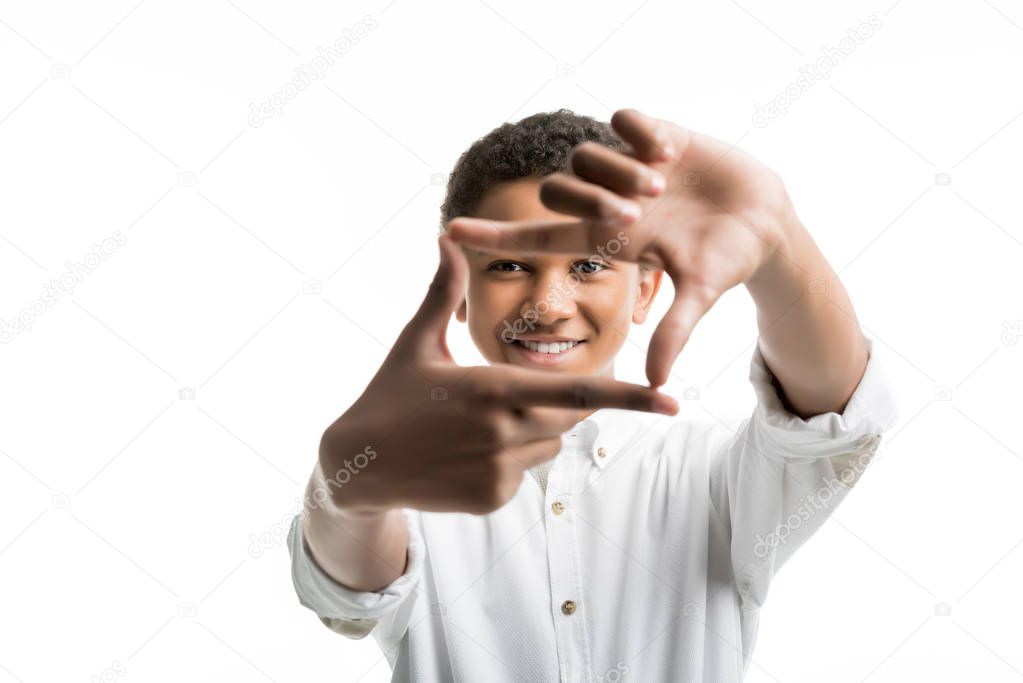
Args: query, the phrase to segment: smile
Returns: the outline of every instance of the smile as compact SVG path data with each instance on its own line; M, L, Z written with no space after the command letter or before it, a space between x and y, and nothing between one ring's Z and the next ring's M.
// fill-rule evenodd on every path
M552 365L564 362L576 353L579 346L583 344L586 340L565 340L539 341L520 339L514 339L507 344L515 349L517 355L532 363L540 365Z
M558 354L569 350L581 342L574 341L550 342L539 342L528 340L522 340L516 339L514 342L532 351L536 351L542 353Z

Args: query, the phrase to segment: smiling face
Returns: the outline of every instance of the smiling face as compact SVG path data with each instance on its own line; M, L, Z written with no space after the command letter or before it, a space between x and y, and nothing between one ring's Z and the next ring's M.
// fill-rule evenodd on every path
M637 264L614 259L607 246L605 258L555 254L525 254L483 251L463 246L469 265L469 280L466 298L456 314L459 321L468 323L470 335L483 356L492 363L509 363L532 368L614 377L614 358L625 342L630 325L643 322L661 282L661 270L641 270ZM540 178L530 177L496 184L482 197L473 215L480 218L507 221L538 220L572 220L576 218L548 210L539 199Z

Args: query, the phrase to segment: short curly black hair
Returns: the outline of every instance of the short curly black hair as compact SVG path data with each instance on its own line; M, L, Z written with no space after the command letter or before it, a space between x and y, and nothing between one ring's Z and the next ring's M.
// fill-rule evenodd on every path
M585 141L593 141L623 152L629 147L607 123L563 108L555 111L535 113L515 123L504 123L473 143L459 158L449 176L446 197L441 208L441 231L450 219L461 215L472 216L480 200L489 188L501 182L532 176L539 177L566 170L569 153L574 146Z

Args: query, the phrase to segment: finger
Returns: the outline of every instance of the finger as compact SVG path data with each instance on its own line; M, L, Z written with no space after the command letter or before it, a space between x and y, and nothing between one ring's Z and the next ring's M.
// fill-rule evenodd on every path
M562 253L586 256L595 254L599 247L611 252L613 243L618 250L614 255L625 260L630 260L630 252L624 246L628 241L621 225L614 226L592 221L496 221L466 217L457 217L448 222L447 231L455 241L482 249L528 253Z
M512 367L501 367L499 372L483 379L474 389L475 395L485 403L510 407L527 407L540 406L586 409L614 408L675 415L679 407L673 398L648 387L603 377L568 373L547 373L543 371Z
M636 156L643 161L666 161L672 159L679 153L669 135L669 131L662 121L644 114L636 109L627 108L616 111L612 116L610 123L619 136L634 148Z
M503 454L517 461L524 470L546 461L553 459L561 451L562 445L561 437L554 437L502 449Z
M569 167L576 176L609 189L618 195L631 196L657 196L667 187L664 175L642 162L595 142L587 141L576 146L569 155Z
M613 191L582 179L562 173L557 173L548 176L541 182L539 194L543 204L552 210L581 218L604 222L608 224L630 225L638 220L641 214L641 207L637 202L623 197Z
M674 299L668 311L656 327L649 344L646 367L647 376L652 388L657 388L665 384L674 362L687 342L697 322L709 310L720 295L708 287L698 285L683 276L677 279L673 276L673 281L676 287Z
M427 358L441 358L452 360L445 341L446 329L452 315L463 300L468 276L468 266L462 248L447 235L443 234L438 237L440 260L437 271L419 308L401 334L395 346Z

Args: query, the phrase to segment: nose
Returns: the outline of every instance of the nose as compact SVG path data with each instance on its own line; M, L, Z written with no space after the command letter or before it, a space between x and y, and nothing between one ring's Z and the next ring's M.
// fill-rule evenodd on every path
M539 272L534 280L534 286L521 307L520 314L526 320L535 319L539 325L552 325L560 320L573 317L577 314L576 293L573 279L553 269L549 269L545 272Z

